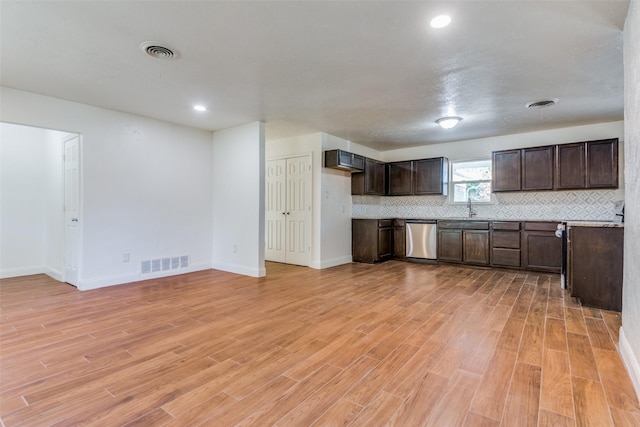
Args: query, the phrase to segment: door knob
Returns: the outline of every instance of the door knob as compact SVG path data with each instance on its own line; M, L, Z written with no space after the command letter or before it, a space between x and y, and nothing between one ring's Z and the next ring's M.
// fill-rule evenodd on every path
M78 218L71 218L71 221L74 222L78 222Z

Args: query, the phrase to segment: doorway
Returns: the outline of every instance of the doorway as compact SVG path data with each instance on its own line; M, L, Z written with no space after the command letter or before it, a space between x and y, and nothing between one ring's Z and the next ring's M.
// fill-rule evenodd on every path
M310 265L312 203L311 190L312 186L311 155L303 155L270 160L266 162L265 173L266 188L265 193L265 260L305 266Z
M79 159L80 135L49 129L0 122L2 161L0 180L2 184L0 209L1 223L0 277L5 278L44 273L60 281L66 281L76 286L78 282L78 264L75 262L75 275L69 279L65 266L67 248L72 248L78 256L80 239L77 233L73 241L67 240L65 222L65 140L74 140L76 148L75 192L76 207L80 207L79 198Z

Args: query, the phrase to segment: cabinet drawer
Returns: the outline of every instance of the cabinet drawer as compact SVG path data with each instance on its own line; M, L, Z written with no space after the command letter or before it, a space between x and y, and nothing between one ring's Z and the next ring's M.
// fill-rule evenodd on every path
M492 248L492 265L508 266L513 267L520 267L521 263L520 259L521 255L521 251L517 249Z
M382 228L385 227L391 227L393 223L393 220L391 219L382 219L378 221L378 227Z
M396 227L405 227L405 219L394 219L393 222L393 226Z
M492 229L495 230L520 230L521 223L519 222L507 221L496 221L492 222Z
M558 223L554 222L525 222L524 229L528 231L556 231Z
M489 230L489 221L453 221L445 220L443 221L438 221L438 227L448 229L461 229L484 230Z
M520 249L520 233L516 231L498 231L494 230L492 233L492 247L497 248L503 248Z

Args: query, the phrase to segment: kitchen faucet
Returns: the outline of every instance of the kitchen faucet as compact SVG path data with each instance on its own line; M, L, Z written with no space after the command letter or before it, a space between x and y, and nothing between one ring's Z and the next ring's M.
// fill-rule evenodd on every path
M476 215L476 212L474 212L472 206L471 199L469 196L467 202L468 213L468 217L471 218Z

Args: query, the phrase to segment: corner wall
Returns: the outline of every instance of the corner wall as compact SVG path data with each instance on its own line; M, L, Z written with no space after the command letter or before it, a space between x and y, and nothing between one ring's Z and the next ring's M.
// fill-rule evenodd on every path
M266 273L264 259L265 247L265 215L264 211L265 187L265 157L264 122L255 122L219 131L213 133L212 217L213 221L212 238L212 264L214 268L255 277L263 277Z
M640 170L638 166L640 162L640 1L631 1L624 29L625 117L625 153L628 167L625 168L625 221L624 244L624 271L622 315L619 350L632 379L637 395L640 395L640 265L638 261L640 257Z

